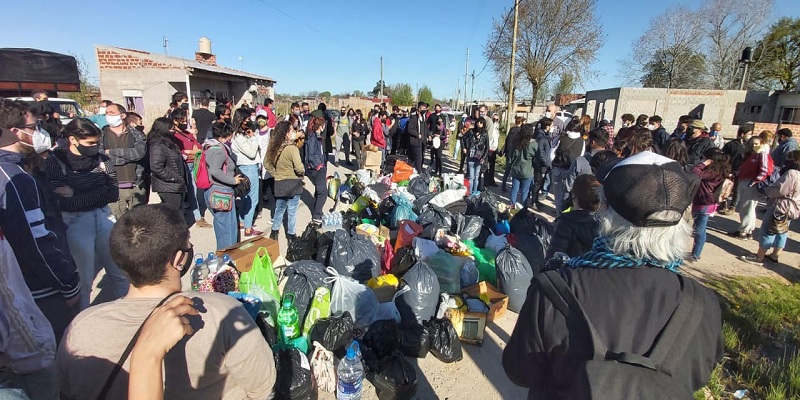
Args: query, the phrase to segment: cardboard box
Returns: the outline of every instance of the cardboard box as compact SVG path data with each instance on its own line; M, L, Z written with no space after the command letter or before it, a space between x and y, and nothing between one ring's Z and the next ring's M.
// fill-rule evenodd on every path
M381 165L382 159L381 160L382 155L380 151L367 151L369 150L363 152L363 161L362 165L363 165L368 169L367 167L378 167L379 170Z
M458 335L460 341L471 344L482 345L488 316L488 313L474 312L470 312L465 304L460 309L452 309L448 310L446 316L452 323Z
M462 292L474 297L481 297L481 294L486 294L490 301L489 312L487 318L487 322L492 322L502 316L507 310L509 301L508 296L501 292L495 287L485 281L463 289Z
M265 247L273 263L280 255L280 250L278 241L273 240L264 235L260 235L243 241L226 248L217 251L216 255L220 257L224 254L228 254L236 265L237 269L241 272L246 272L251 269L256 252L260 247Z

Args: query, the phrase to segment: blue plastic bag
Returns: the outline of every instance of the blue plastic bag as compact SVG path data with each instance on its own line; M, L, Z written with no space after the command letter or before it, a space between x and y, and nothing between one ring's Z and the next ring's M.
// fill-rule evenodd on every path
M392 199L395 201L396 205L391 214L389 224L391 229L395 229L399 227L400 221L405 220L417 221L418 215L413 210L413 203L404 195L400 193L392 194Z
M494 234L499 236L500 235L510 234L510 225L508 220L500 220L502 221L497 222L495 226L495 230Z

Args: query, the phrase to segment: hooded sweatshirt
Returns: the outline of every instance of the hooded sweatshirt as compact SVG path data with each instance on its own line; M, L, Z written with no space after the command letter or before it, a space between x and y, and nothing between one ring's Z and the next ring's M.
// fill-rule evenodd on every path
M551 165L555 168L569 168L573 161L577 158L583 155L585 148L585 143L581 136L581 132L572 132L568 131L565 135L562 135L557 148Z

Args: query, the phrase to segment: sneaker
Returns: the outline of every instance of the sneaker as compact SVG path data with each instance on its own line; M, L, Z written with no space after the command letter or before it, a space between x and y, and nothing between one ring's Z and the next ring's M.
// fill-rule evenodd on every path
M195 224L198 228L211 228L214 226L209 223L203 218L197 220Z
M728 232L728 235L732 237L741 239L746 240L748 239L748 235L751 239L752 238L752 234L749 234L749 235L743 232L739 231L734 231L732 232Z
M693 255L694 254L689 254L685 257L684 261L685 261L688 263L693 264L700 261L700 258Z
M254 228L252 228L251 227L250 232L245 231L244 236L245 237L253 237L261 235L263 235L264 232L259 231Z
M718 212L720 215L724 215L725 216L733 214L735 210L732 208L727 208L729 209L724 209Z
M758 260L756 255L743 255L738 257L740 260L751 264L758 265L763 265L763 260Z

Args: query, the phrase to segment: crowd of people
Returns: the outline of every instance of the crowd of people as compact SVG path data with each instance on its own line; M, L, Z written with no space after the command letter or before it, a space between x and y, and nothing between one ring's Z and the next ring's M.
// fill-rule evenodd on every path
M128 376L117 376L121 367L143 380L159 380L141 360L153 355L153 348L130 353L138 338L153 337L170 342L154 351L164 359L167 394L192 392L203 398L267 398L275 380L273 357L252 320L233 298L214 294L195 295L191 304L176 294L182 290L180 280L194 260L188 227L213 229L218 250L263 233L254 228L261 215L271 218L269 237L277 239L283 224L288 241L296 240L298 212L307 177L314 188L309 205L313 224L320 225L327 196L328 164L362 167L362 151L368 144L378 149L384 162L390 157L406 157L417 171L442 176L445 151L452 140L472 196L494 186L498 157L506 160L500 187L505 192L510 177L510 209L544 209L543 200L552 192L556 218L553 239L545 257L568 272L564 280L582 306L587 319L606 343L613 333L628 339L613 342L613 352L644 354L685 297L682 290L689 279L674 273L682 263L700 261L711 216L739 212L741 224L731 236L745 240L754 238L758 202L767 200L756 252L740 258L749 263L777 262L786 243L789 222L800 216L800 152L790 129L753 135L752 126L740 126L736 139L724 143L719 122L708 128L702 120L683 115L670 135L658 116L624 114L619 131L607 119L595 123L587 116L566 120L557 116L557 106L547 107L544 117L532 124L517 116L501 147L500 116L482 105L463 117L453 133L440 105L419 104L407 111L380 103L367 113L342 107L336 116L322 103L312 112L308 103L292 103L290 114L278 119L273 99L237 108L219 101L213 113L204 97L194 111L185 92L176 92L167 113L146 129L141 116L105 99L94 117L74 119L64 127L40 93L35 104L6 100L0 102L0 179L4 180L0 219L4 285L16 295L12 302L3 296L6 328L23 334L3 350L10 366L0 371L0 383L23 389L32 398L70 398L125 398ZM559 349L569 331L540 325L562 311L544 279L536 278L502 362L511 380L549 398L557 398L570 388L570 365L551 360L587 353L581 345ZM690 284L702 297L704 319L687 336L684 378L688 387L702 386L719 357L719 308L707 289ZM608 324L609 304L620 304L634 285L639 293L660 293L665 301L614 315L627 322ZM194 334L190 340L139 329L148 318L164 319L182 332ZM89 307L95 276L103 268L113 302ZM186 357L169 355L175 343L185 349ZM692 235L694 243L688 255L680 244ZM148 205L151 190L159 196L161 205ZM187 318L169 321L164 310ZM180 367L181 378L169 378ZM132 366L145 365L135 375ZM203 309L202 319L192 310Z

